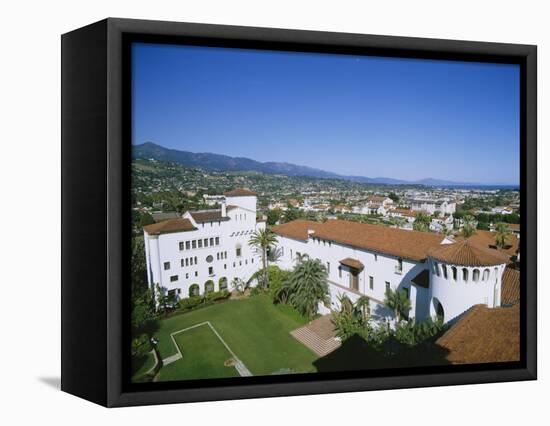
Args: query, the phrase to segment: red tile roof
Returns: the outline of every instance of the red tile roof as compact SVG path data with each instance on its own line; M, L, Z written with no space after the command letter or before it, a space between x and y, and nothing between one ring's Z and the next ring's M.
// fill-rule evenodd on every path
M402 230L388 227L341 220L330 220L324 223L302 220L296 220L283 225L276 226L272 229L277 234L305 241L308 237L307 229L314 229L314 236L325 240L395 256L420 261L424 260L429 248L439 245L442 240L442 236L434 233Z
M517 253L519 245L519 241L516 234L510 234L508 237L508 244L510 245L502 249L500 248L496 248L496 243L495 239L497 233L483 230L477 230L475 234L468 239L472 244L480 247L489 249L504 253L510 257L515 255ZM457 237L458 240L462 239L462 237Z
M492 252L488 249L472 245L469 240L463 240L455 243L441 245L431 248L428 252L429 256L437 260L451 264L463 266L493 266L508 263L508 257L495 250Z
M426 254L429 248L439 245L442 240L441 235L433 233L403 230L382 226L339 220L330 220L322 225L319 229L315 231L315 237L360 248L418 261L422 261L426 258Z
M520 272L517 270L507 267L506 267L503 274L502 278L501 299L501 305L511 305L519 302L520 298Z
M232 197L249 196L257 196L257 193L256 193L245 188L237 188L233 190L232 190L223 194L226 196Z
M448 350L447 360L455 364L463 364L520 361L520 330L519 303L511 307L489 308L484 305L476 305L467 312L440 338L436 341L437 345Z
M193 226L190 220L181 218L171 219L149 225L145 226L144 229L149 235L156 235L179 232L185 232L194 230L198 229Z
M189 211L190 214L197 223L209 222L220 221L224 221L229 220L229 217L223 217L220 210L212 209L214 210L209 210Z
M303 241L307 241L308 237L308 229L315 230L319 228L323 225L322 223L308 220L303 220L299 219L283 224L274 226L272 230L279 235L286 237Z
M304 241L308 240L308 230L313 230L314 237L376 252L383 253L416 261L422 261L429 255L439 260L459 265L476 266L484 266L501 264L509 262L508 250L497 250L489 248L487 237L492 241L493 235L488 236L482 231L478 231L477 238L472 237L465 243L463 239L451 244L441 244L444 237L436 233L404 230L382 226L341 220L330 220L324 223L306 220L296 220L291 222L273 227L273 231L279 235Z

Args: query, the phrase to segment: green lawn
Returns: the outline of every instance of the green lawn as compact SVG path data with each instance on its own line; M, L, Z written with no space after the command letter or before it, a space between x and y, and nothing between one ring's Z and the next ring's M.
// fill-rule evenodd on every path
M290 331L303 325L307 321L288 306L273 305L268 296L262 295L241 300L229 301L171 317L161 321L159 331L155 334L159 341L159 350L163 359L177 352L169 334L208 320L236 355L254 375L269 375L284 369L297 373L316 372L312 363L317 357L314 353L290 336ZM225 348L210 329L201 326L199 332L186 334L192 330L177 334L177 342L182 341L184 358L162 368L160 375L160 380L182 380L192 378L227 377L236 373L234 368L223 366L223 362L229 357Z
M228 377L238 377L239 375L233 366L225 367L224 362L233 357L207 324L177 334L174 336L177 344L183 356L181 360L170 364L163 368L160 372L159 380L172 380L175 378L183 380ZM208 356L205 356L205 349L208 350Z
M145 356L140 358L136 360L139 366L132 376L132 381L137 382L143 381L145 378L145 374L151 369L152 369L155 364L155 358L151 352L148 352Z

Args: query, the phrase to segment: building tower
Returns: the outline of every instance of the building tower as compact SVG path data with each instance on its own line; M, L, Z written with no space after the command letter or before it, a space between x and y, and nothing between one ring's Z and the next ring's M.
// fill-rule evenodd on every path
M468 239L450 244L441 244L428 252L428 265L430 273L430 316L440 316L445 323L451 321L476 304L484 304L490 307L500 307L502 277L507 261L504 255L495 250L481 248L470 244Z

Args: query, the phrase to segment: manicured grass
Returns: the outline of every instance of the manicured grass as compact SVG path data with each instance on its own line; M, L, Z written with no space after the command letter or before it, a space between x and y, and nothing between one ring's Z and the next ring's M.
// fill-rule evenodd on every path
M174 336L182 354L183 358L162 368L160 372L159 380L171 380L176 377L181 380L214 378L229 377L238 377L239 375L233 366L224 366L224 362L233 357L207 324L203 325L177 334Z
M160 322L160 327L156 335L159 341L159 349L162 359L177 353L169 334L208 320L237 356L254 375L269 375L283 369L298 373L315 372L315 367L311 364L317 357L314 353L293 338L289 332L305 324L306 320L288 306L273 305L268 296L260 295L245 299L225 302L168 318ZM209 359L205 364L191 363L186 367L184 358L164 367L160 373L161 380L181 380L191 377L202 378L212 374L212 369L204 366L213 364L219 355L219 341L206 341L194 343L189 342L188 351L196 351L192 356L189 352L189 358L201 357ZM215 377L226 377L227 371L222 369L223 376Z
M155 364L155 358L152 353L148 352L144 357L135 361L139 362L139 368L134 372L132 377L132 381L136 382L145 381L145 375Z

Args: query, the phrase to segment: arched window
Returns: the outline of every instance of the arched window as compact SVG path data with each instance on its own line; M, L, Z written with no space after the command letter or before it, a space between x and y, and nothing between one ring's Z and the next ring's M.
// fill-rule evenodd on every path
M478 282L479 280L480 273L479 269L475 268L477 269L474 269L473 274L473 280L474 282Z
M447 279L448 277L447 265L442 265L443 273L444 278Z
M190 297L194 297L199 296L200 288L198 284L194 283L189 288L189 295Z
M214 291L214 283L212 280L208 280L205 284L205 294L208 294Z
M462 268L462 280L465 282L469 281L468 280L468 278L469 272L467 268Z
M458 272L456 267L454 266L451 268L452 272L452 277L454 281L455 279L455 282L458 278Z
M483 272L483 281L487 281L489 279L489 275L490 273L489 269L485 269Z
M435 271L437 276L439 277L441 273L440 272L439 264L436 261L435 266Z
M219 290L222 291L227 290L228 285L227 278L225 277L221 277L219 281Z

